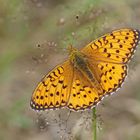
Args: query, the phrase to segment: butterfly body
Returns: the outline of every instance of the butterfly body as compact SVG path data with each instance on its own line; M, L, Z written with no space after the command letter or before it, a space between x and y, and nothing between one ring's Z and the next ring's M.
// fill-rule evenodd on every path
M69 59L63 63L57 66L44 77L39 83L33 93L30 104L33 109L38 110L44 110L55 109L65 107L75 111L82 110L94 107L99 103L104 96L109 95L116 91L116 90L120 88L126 77L127 73L127 64L130 59L133 55L138 44L140 40L140 34L139 30L136 30L128 28L126 29L122 29L114 31L103 36L93 41L79 51L75 48L71 47L69 53L70 51Z
M77 50L76 49L76 52L74 48L72 52L71 50L70 59L71 63L80 73L81 71L81 75L82 73L84 77L85 75L85 78L89 79L91 82L95 81L94 76L94 75L91 70L88 64L88 58L87 60L86 55L82 54L81 52Z

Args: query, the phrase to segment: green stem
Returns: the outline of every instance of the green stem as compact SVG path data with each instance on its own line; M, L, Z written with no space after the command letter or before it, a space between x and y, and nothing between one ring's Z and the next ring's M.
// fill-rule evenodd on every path
M96 108L94 106L93 111L93 140L97 140L97 126L96 113Z

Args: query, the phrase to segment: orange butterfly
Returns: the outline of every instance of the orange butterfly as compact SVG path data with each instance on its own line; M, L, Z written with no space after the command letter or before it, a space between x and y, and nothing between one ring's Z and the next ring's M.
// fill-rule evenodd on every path
M76 111L94 107L95 105L99 103L102 98L106 95L108 95L120 88L127 74L127 64L133 54L140 39L140 32L137 30L131 29L123 29L117 30L107 34L92 42L82 49L80 51L76 49L71 47L70 52L69 59L62 64L61 64L56 67L43 78L36 88L32 96L30 104L33 109L38 110L44 110L60 108L64 107L68 107L68 108Z

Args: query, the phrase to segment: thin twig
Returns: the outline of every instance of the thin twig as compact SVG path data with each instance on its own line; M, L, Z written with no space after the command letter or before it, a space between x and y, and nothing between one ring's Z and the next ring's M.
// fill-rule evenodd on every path
M96 113L96 108L94 106L93 111L93 140L97 140L97 126Z

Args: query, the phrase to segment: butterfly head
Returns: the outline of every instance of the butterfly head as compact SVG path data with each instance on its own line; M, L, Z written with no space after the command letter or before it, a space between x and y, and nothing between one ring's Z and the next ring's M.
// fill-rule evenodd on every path
M70 44L68 47L69 55L75 51L79 51Z
M69 51L69 57L70 61L76 66L80 64L78 63L82 63L80 62L84 61L84 55L77 49L73 47L72 46L72 45L68 47Z
M71 44L69 47L68 45L69 57L71 61L73 61L75 57L75 56L78 52L78 49L74 48Z

